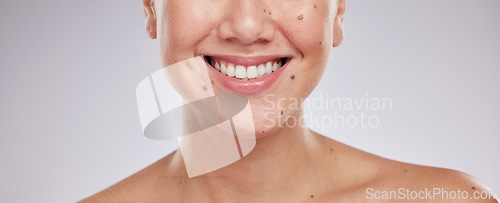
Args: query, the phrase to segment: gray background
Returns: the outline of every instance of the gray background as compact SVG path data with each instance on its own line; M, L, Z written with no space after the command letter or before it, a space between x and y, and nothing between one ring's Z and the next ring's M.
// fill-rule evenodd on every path
M0 202L73 202L99 191L145 167L175 149L176 142L149 140L142 135L135 102L135 87L142 78L160 68L155 41L147 38L143 26L143 13L140 1L65 1L59 0L37 1L10 1L2 0L0 4L0 182ZM330 66L313 96L326 92L333 97L360 97L367 93L374 97L390 97L394 100L393 111L377 112L381 119L380 127L374 129L350 128L328 129L324 133L333 138L372 153L393 159L420 164L452 168L472 174L496 191L500 190L499 138L500 90L499 74L500 32L499 20L500 0L423 0L415 1L393 0L351 0L346 17L346 39L341 47L334 50Z

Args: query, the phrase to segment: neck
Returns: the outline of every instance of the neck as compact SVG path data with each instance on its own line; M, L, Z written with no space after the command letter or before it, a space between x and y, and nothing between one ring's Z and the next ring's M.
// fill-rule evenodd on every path
M286 127L282 128L271 135L258 139L255 147L249 154L238 161L230 165L217 170L208 174L193 178L189 180L193 187L202 191L206 191L212 197L222 196L245 197L249 197L264 196L261 194L290 194L291 191L303 192L307 190L308 185L304 184L308 176L315 173L310 171L315 169L311 166L319 157L323 142L313 132L302 126L297 125L290 128ZM302 111L297 111L296 118L302 117ZM224 191L220 190L224 187Z

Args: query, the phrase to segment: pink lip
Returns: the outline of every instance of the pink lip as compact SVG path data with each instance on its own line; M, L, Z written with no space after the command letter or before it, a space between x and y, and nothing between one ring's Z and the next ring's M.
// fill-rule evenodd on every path
M239 79L229 77L222 73L218 71L214 68L205 60L207 67L214 77L224 86L233 92L245 95L250 95L257 94L265 90L270 88L277 80L280 76L282 72L286 69L289 63L289 60L278 70L268 75L265 75L260 78L246 81ZM271 56L273 57L263 56L249 58L243 57L232 57L217 56L216 58L232 62L233 63L244 65L252 65L269 61L275 59L282 57Z

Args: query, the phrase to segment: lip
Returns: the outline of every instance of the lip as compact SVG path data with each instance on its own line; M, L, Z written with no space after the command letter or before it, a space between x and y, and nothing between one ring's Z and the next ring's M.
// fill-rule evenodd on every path
M213 76L225 87L233 92L245 95L252 95L260 93L270 88L280 77L280 76L287 67L291 60L290 57L283 66L269 75L265 75L259 78L245 81L240 79L232 78L225 75L218 71L210 65L205 58L205 63L207 67ZM252 65L266 62L274 59L281 58L285 58L280 56L265 56L247 57L225 56L212 56L214 57L242 65Z

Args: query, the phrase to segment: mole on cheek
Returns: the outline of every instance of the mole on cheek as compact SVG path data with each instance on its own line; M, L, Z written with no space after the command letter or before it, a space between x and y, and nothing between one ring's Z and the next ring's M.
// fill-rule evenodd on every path
M282 109L281 111L281 115L285 114L284 113Z
M298 16L298 20L303 20L303 18L304 18L302 14Z
M292 81L295 77L294 74L292 74L291 77Z
M316 9L318 7L314 4L313 8Z

